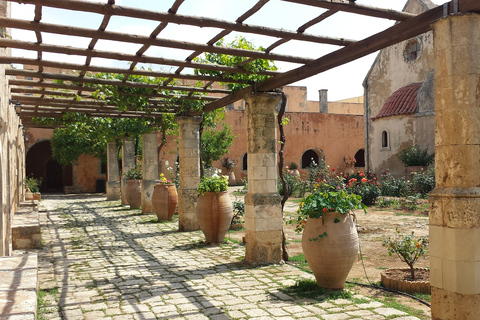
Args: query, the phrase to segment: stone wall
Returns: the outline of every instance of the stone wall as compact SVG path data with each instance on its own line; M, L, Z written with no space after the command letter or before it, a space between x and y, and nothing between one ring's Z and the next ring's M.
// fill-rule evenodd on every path
M10 96L8 85L8 80L5 74L5 65L0 65L0 174L0 235L1 239L0 248L0 256L11 255L11 231L13 215L19 203L19 199L23 199L24 193L23 185L24 169L24 159L25 150L23 134L20 121L15 112L14 105L9 102ZM10 16L10 3L3 0L0 4L0 16ZM11 51L4 48L0 48L0 55L5 56L9 56ZM2 30L0 36L4 37L8 36L9 30Z

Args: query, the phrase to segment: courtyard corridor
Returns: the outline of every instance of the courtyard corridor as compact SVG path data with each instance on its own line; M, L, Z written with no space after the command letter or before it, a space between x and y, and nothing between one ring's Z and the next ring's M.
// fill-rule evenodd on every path
M104 196L91 195L59 196L46 196L39 204L43 249L38 250L39 289L47 293L45 304L38 315L39 319L194 319L313 319L336 320L360 318L373 320L378 319L412 320L419 319L364 296L357 295L349 299L320 299L300 298L296 293L285 289L302 279L314 279L311 275L287 264L253 267L243 263L244 247L230 240L219 246L208 246L203 243L204 238L201 231L189 232L178 232L178 218L166 223L157 223L155 214L141 214L139 209L133 210L121 206L119 201L106 201Z

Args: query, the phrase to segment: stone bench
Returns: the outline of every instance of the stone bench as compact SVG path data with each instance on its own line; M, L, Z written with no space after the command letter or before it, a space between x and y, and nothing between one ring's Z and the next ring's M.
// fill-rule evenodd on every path
M40 235L41 231L38 212L38 202L34 200L32 201L26 201L21 203L13 218L12 227L12 246L14 250L28 249L41 248L41 239Z
M37 253L27 253L29 254L5 257L0 257L0 284L0 319L5 320L11 319L32 320L36 319L37 303L37 287L38 283L37 268Z

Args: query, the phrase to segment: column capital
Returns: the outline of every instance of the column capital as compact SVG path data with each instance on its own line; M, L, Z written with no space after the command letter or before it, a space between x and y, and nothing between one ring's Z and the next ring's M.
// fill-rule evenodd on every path
M201 116L191 116L175 115L175 122L179 123L178 124L182 123L185 124L189 123L194 124L199 124L203 121L203 117Z

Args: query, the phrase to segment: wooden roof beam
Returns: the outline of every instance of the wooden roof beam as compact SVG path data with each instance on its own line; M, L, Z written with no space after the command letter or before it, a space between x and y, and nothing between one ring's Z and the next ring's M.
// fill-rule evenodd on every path
M129 7L119 6L113 6L92 2L72 0L67 1L61 0L22 0L22 3L33 4L41 3L41 5L51 7L62 9L88 12L106 15L119 16L172 23L200 27L209 27L268 36L303 41L343 46L354 42L354 40L318 36L279 29L269 28L261 26L254 26L241 23L234 23L222 20L202 17L189 16L144 10Z
M241 68L224 66L213 64L204 64L181 60L167 59L161 58L140 56L94 50L89 50L64 46L41 44L30 42L0 38L0 47L6 47L19 49L40 51L72 55L88 56L92 57L124 61L132 61L150 64L177 66L182 66L188 68L209 70L233 73L242 73L251 74L253 73ZM271 75L280 74L280 72L272 71L261 71L256 74Z
M42 23L38 23L10 18L0 17L0 27L14 28L32 31L40 30L39 31L63 35L94 38L96 37L100 39L130 43L141 44L147 44L153 46L187 50L208 52L252 58L275 60L303 64L313 61L311 59L287 55L267 53L260 51L233 48L217 46L212 46L182 41L171 40L145 37L145 36L134 35L108 31L99 32L99 30ZM343 45L349 44L342 40Z

